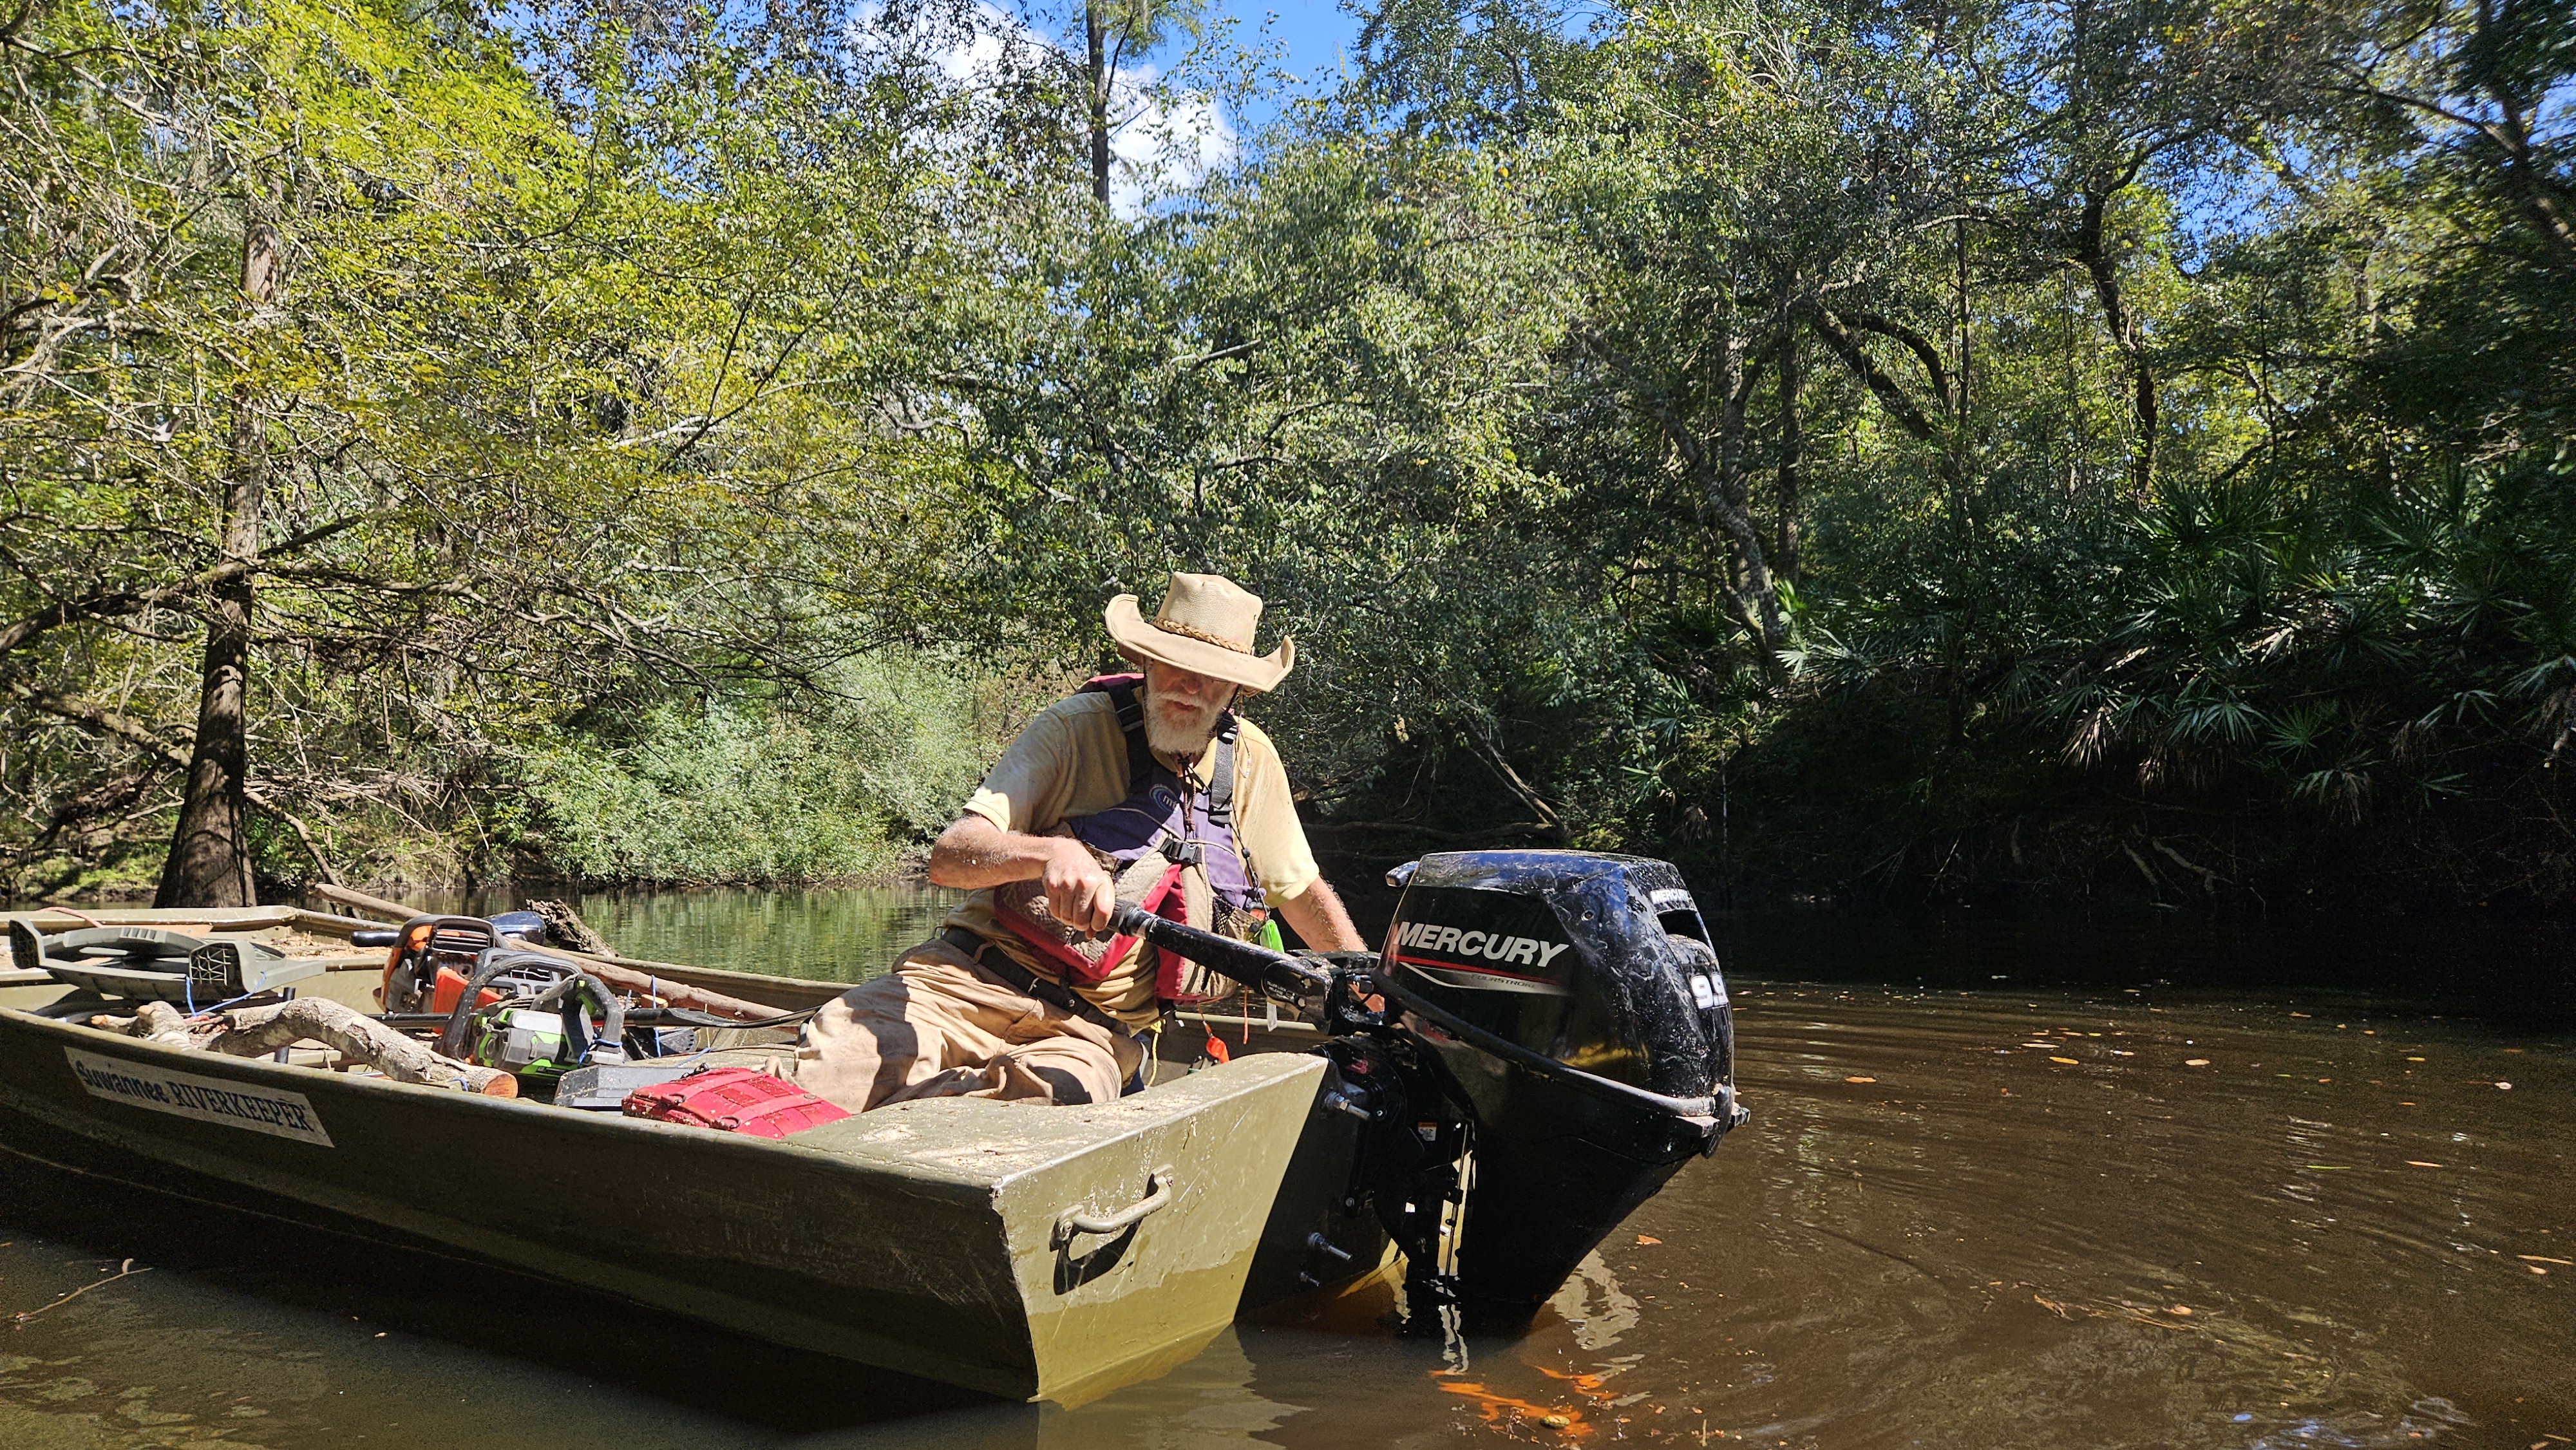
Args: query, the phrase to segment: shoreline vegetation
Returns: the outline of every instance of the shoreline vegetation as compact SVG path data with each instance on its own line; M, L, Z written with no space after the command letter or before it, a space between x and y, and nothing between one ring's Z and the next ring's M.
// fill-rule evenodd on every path
M1027 714L1111 660L1096 623L1106 599L1204 568L1261 593L1301 663L1252 713L1282 745L1322 852L1361 871L1431 849L1547 844L1659 854L1727 901L1908 906L2115 898L2174 909L2564 910L2576 894L2576 12L2449 3L2326 11L2287 0L2106 0L2105 5L1368 0L1348 66L1302 90L1210 6L1082 1L1021 19L966 0L657 12L558 3L200 7L40 0L0 26L0 892L230 905L316 881L810 882L900 871ZM1146 118L1274 113L1236 146L1145 147Z

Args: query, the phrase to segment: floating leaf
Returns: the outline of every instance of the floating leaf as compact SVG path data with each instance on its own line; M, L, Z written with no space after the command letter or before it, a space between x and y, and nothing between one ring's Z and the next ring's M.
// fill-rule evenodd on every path
M1660 1245L1662 1241L1658 1238L1640 1233L1636 1237L1636 1243L1640 1246L1649 1246Z
M2409 1166L2415 1166L2425 1168L2441 1168L2443 1164L2419 1160L2405 1160Z
M2078 1060L2069 1057L2059 1056L2052 1056L2049 1060L2054 1063L2069 1065L2078 1065Z
M2187 1059L2183 1065L2190 1067L2205 1067L2209 1065L2211 1060L2203 1058Z
M2173 1305L2166 1312L2178 1316L2191 1316L2194 1312L2189 1306L2181 1305Z
M1853 1075L1844 1079L1845 1083L1858 1084L1873 1084L1877 1081L1874 1076Z

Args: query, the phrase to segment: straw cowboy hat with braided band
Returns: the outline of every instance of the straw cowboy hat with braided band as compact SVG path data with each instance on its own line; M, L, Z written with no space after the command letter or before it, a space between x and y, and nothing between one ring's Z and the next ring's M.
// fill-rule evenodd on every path
M1110 601L1105 612L1106 628L1124 656L1135 661L1155 661L1257 691L1271 690L1292 670L1295 654L1293 640L1283 639L1270 655L1255 655L1253 644L1264 601L1219 575L1171 573L1166 593L1153 619L1142 618L1137 596L1123 593Z

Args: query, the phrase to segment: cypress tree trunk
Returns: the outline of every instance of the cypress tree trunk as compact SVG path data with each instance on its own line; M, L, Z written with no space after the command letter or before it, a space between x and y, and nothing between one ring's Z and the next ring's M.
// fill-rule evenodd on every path
M1104 0L1088 0L1085 9L1087 52L1086 74L1089 129L1089 158L1095 199L1105 207L1109 202L1111 158L1109 126L1110 77L1107 58L1107 20L1102 8Z
M246 702L255 593L252 575L247 572L219 586L210 601L199 713L179 821L155 897L156 907L256 905L246 828L247 734ZM248 565L257 564L268 467L265 433L253 385L245 378L234 383L223 522L222 557ZM245 230L241 283L256 326L277 297L280 246L277 229L264 204L254 198Z

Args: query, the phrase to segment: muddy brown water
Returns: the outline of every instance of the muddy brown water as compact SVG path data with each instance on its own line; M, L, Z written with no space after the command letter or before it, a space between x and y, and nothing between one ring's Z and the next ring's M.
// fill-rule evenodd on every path
M1397 1336L1383 1295L1233 1328L1180 1370L1073 1410L1004 1405L734 1338L529 1280L71 1176L0 1154L0 1447L321 1447L1058 1446L1605 1444L1617 1441L1792 1446L2576 1446L2576 1031L2509 992L2425 990L2401 971L2277 980L2259 967L2318 950L2314 931L2230 933L2174 923L2059 923L2045 929L1943 922L1758 922L1735 933L1740 1087L1755 1119L1638 1212L1517 1341ZM865 902L743 900L773 922L760 957L819 976L858 975L937 916L939 900L920 893ZM706 896L583 910L632 953L672 956L731 908ZM2326 955L2350 966L2468 938L2363 932ZM2497 926L2481 960L2558 939Z

